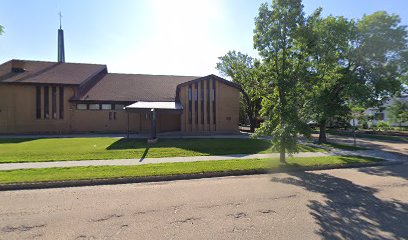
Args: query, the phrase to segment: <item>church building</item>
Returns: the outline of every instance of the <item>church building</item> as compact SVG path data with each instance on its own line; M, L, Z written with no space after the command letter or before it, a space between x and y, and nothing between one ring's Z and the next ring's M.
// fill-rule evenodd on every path
M184 134L199 134L234 133L238 131L240 93L241 89L239 85L214 75L203 76L205 77L162 75L130 74L109 73L106 65L77 63L66 63L65 58L63 38L63 31L60 27L58 31L58 62L53 62L22 60L11 60L0 65L0 134L78 133L98 132L103 133L153 133L174 132Z

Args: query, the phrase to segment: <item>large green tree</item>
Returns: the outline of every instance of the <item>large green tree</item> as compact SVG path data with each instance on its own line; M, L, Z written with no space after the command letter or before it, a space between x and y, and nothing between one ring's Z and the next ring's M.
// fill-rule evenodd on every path
M233 51L229 51L227 54L219 58L220 61L217 64L216 68L223 76L227 76L231 78L233 82L238 83L241 87L243 91L242 94L242 99L243 107L245 114L249 121L250 125L250 130L253 132L258 123L259 119L259 113L261 106L261 98L258 90L259 80L259 68L258 70L260 64L258 60L254 59L248 55L240 52Z
M286 151L293 153L297 151L297 142L299 134L309 134L302 111L304 82L304 76L306 68L305 63L305 57L299 47L299 42L305 23L303 8L300 0L273 0L271 7L265 3L261 5L258 15L255 20L254 41L254 46L258 51L263 63L263 86L258 90L262 92L262 110L261 112L265 119L258 131L259 133L272 135L274 147L280 151L280 162L286 162L285 155Z
M312 15L307 18L306 25L303 36L303 40L302 51L307 54L309 62L308 73L305 77L310 78L311 84L306 92L307 99L306 104L306 110L311 120L315 121L319 126L319 142L323 143L327 142L325 129L328 122L338 116L347 115L349 110L347 106L347 90L354 85L350 77L347 63L351 48L350 44L355 36L354 21L349 21L343 17L337 17L329 16L325 18L321 17L322 8L318 8Z
M392 96L401 91L402 83L406 80L408 73L408 45L407 41L408 37L406 26L400 24L400 20L399 16L394 14L390 15L384 11L380 11L372 14L363 16L357 23L357 38L354 44L354 50L350 60L350 65L355 77L355 81L363 83L365 88L356 88L359 90L354 92L354 97L363 105L368 106L379 105Z
M367 107L378 106L395 94L399 94L403 82L407 79L408 71L407 34L406 27L400 25L400 18L396 15L389 15L384 11L365 16L356 23L349 21L342 17L333 17L321 18L321 9L319 9L307 19L306 29L304 33L304 49L309 55L309 61L308 75L313 83L311 90L307 92L308 99L306 107L311 118L317 122L320 128L319 135L319 142L326 142L326 125L328 121L350 113L350 106L362 106Z

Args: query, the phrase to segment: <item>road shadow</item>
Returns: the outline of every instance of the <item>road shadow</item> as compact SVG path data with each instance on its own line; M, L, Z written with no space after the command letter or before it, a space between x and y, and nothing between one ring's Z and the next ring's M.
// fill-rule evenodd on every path
M406 179L408 179L408 172L406 168L402 167L400 166L402 165L393 165L389 166L383 166L372 168L360 168L359 171L365 173L378 176L389 176L400 177Z
M324 239L408 239L408 204L395 200L388 201L377 198L374 194L378 191L376 189L357 185L348 180L336 177L326 174L318 174L310 172L299 172L297 173L289 173L291 177L282 178L274 177L271 181L299 186L309 191L319 193L326 199L323 202L312 200L307 205L315 221L320 226L316 232Z

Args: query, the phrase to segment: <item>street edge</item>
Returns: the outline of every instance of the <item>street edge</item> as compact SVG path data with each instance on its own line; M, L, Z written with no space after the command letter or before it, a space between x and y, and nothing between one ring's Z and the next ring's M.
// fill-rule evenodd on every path
M329 165L321 166L301 167L291 168L269 169L241 170L237 170L218 172L212 172L188 174L169 175L161 176L132 177L104 179L82 180L57 181L25 183L5 184L0 184L0 191L26 190L39 189L77 187L107 185L155 182L159 182L181 180L188 180L208 178L251 175L292 172L313 171L323 170L355 168L367 167L382 166L404 164L404 161L391 161L383 160L382 162L368 163L361 163L341 165Z

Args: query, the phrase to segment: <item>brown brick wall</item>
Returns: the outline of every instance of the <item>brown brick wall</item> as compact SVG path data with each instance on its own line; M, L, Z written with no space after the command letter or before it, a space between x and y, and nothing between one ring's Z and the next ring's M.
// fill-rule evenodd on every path
M43 119L44 103L43 105L44 95L43 88L41 88L41 105L42 119L36 119L36 87L32 85L24 85L0 84L0 134L35 133L58 133L81 132L126 132L128 128L128 113L123 110L77 110L75 104L68 101L74 94L76 89L71 86L64 86L64 119L52 119L52 87L49 88L49 111L50 115L49 119ZM196 122L195 105L194 100L195 86L193 82L192 86L192 108L193 112L192 117L192 124L188 124L188 85L181 88L179 97L184 109L181 115L157 112L157 132L163 132L180 131L188 133L234 132L238 132L239 102L239 90L216 80L216 124L213 124L213 105L210 101L210 122L207 121L208 116L207 109L207 82L204 82L204 110L202 114L201 108L201 90L202 86L201 82L199 83L198 98L198 126ZM146 113L132 112L129 115L129 130L132 132L139 132L146 133L150 131L151 125L151 121L150 112ZM116 120L109 120L109 112L116 112ZM56 111L58 116L59 110L59 96L57 87L57 98ZM212 88L213 80L205 80L210 82L210 94ZM201 115L204 114L204 124L201 123Z
M44 95L43 88L41 88L41 119L36 119L36 87L31 85L22 85L0 84L0 94L1 98L0 105L0 134L28 133L58 133L81 132L126 132L128 127L128 115L126 111L122 110L77 110L74 103L68 101L74 95L75 87L64 87L64 119L58 119L59 107L58 87L57 90L57 119L52 119L52 100L51 85L49 89L49 111L50 115L49 119L44 119L43 115L44 109ZM129 123L130 131L135 132L139 132L141 127L140 120L140 113L129 113ZM116 112L116 120L109 120L109 112Z
M52 114L52 104L51 87L49 93L49 107L50 119L36 119L36 90L35 86L27 85L22 85L0 84L0 94L1 98L0 105L0 133L28 133L51 132L68 132L70 128L70 123L69 119L70 107L68 103L69 98L73 95L73 87L64 87L64 119L52 119L51 112ZM57 114L59 111L59 98L57 94ZM42 95L42 102L41 107L44 108L43 103L43 93Z
M128 113L124 110L76 110L76 109L72 111L72 131L75 132L127 132L128 124ZM140 132L140 113L129 113L129 130L132 132ZM113 113L116 112L116 119L109 119L109 112Z
M199 85L198 109L198 125L196 125L195 102L194 103L195 85L194 83L191 84L192 88L192 123L189 125L188 116L189 112L188 99L188 90L189 86L185 85L180 88L180 101L182 104L184 109L181 118L181 126L182 132L189 133L201 133L222 132L226 132L231 133L238 132L239 114L239 101L240 93L238 89L227 85L219 81L215 81L216 86L215 90L216 94L215 99L215 106L216 124L213 123L213 104L211 100L212 88L213 80L204 80L204 111L201 110L201 81ZM207 107L208 103L207 86L207 81L209 81L210 87L210 113L208 114ZM201 117L202 111L204 115L204 125L201 121ZM210 116L210 122L208 122L208 115Z
M217 101L216 108L216 130L223 132L238 132L239 116L239 102L240 94L239 90L217 81L217 85L216 100Z
M173 114L171 113L166 113L158 112L157 117L157 126L158 132L172 132L179 131L181 130L181 126L180 122L181 122L180 114L178 113Z

